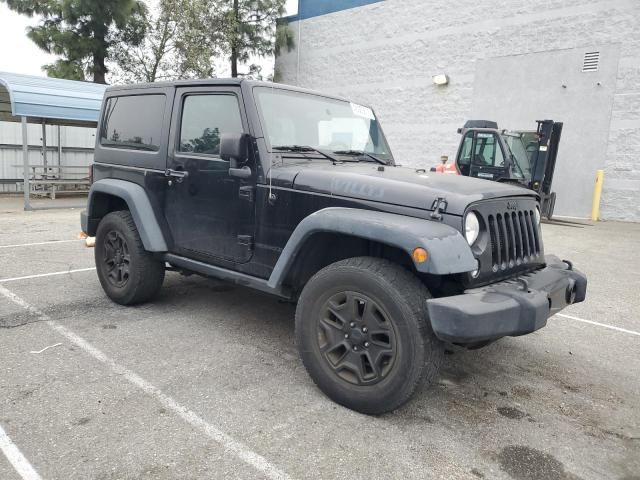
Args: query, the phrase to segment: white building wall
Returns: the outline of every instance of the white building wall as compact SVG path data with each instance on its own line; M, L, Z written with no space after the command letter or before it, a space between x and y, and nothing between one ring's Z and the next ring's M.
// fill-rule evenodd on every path
M640 0L462 0L456 1L386 0L381 2L291 23L298 39L296 49L276 59L276 72L283 82L344 96L373 106L381 121L397 160L404 165L431 167L444 153L454 159L459 139L456 130L469 118L472 108L476 62L483 59L597 45L619 44L618 70L605 158L600 161L606 175L601 212L602 218L640 221ZM452 82L446 87L432 85L431 76L438 73L446 73ZM570 193L570 186L554 184L556 190Z
M0 122L0 179L12 179L23 178L23 171L22 167L23 159L21 146L22 142L22 127L20 123L12 122ZM47 149L47 160L49 165L76 166L89 166L93 161L93 153L80 151L63 151L61 160L58 153L58 126L46 125L46 138L48 147L55 147L55 151L51 149ZM95 142L95 128L61 126L60 137L63 148L69 147L93 149ZM29 146L42 147L42 126L38 124L28 124L28 135ZM22 192L22 184L8 183L0 183L0 193ZM43 165L43 160L41 149L35 150L29 149L29 164ZM86 177L88 171L73 169L63 173L66 178ZM9 148L10 145L18 145L18 148Z

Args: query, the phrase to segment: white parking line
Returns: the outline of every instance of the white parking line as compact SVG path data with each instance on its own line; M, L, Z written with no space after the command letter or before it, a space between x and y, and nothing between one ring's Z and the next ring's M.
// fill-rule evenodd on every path
M22 479L27 480L41 480L41 478L11 439L0 425L0 449Z
M609 329L637 336L640 336L640 332L635 331L622 328L602 323L584 319L577 317L569 315L559 313L555 315L565 318L585 323L598 326Z
M72 240L57 240L41 242L29 243L20 244L6 245L0 245L0 249L10 248L25 247L43 245L63 243L79 242L83 242L85 240L74 239Z
M3 283L30 279L69 274L73 273L91 271L95 270L95 267L87 267L89 268L74 269L56 272L47 273L39 274L17 277L2 279L0 279L0 283Z
M12 292L0 284L0 294L35 315L53 329L83 350L95 359L109 367L111 370L159 401L164 407L172 411L189 424L203 432L208 437L222 446L225 450L259 471L267 478L274 480L288 480L289 476L262 456L254 452L246 445L230 436L215 426L207 422L192 411L185 407L153 385L127 368L118 364L112 359L78 335L60 324ZM24 477L28 478L40 478L38 477Z

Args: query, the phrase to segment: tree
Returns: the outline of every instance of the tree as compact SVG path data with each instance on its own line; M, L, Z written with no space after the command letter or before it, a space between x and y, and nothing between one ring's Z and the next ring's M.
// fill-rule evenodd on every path
M276 37L276 21L284 15L286 0L181 0L178 45L184 62L192 69L206 74L212 70L216 58L226 57L230 63L232 78L241 75L238 70L239 64L245 64L254 56L272 56L279 47L286 46L290 51L294 46L292 34L286 32L286 25Z
M231 77L238 77L238 62L246 63L251 55L262 56L272 55L280 46L276 41L276 22L284 16L286 0L230 0L224 4L231 4L231 8L226 15L224 37L222 42L223 50L228 53L231 66ZM289 41L286 45L289 49L293 48L293 35L284 38Z
M40 24L29 28L27 35L37 46L47 52L61 56L55 63L42 66L49 76L73 79L84 79L86 75L91 75L95 83L106 83L107 68L106 63L116 45L121 44L136 46L143 40L145 33L147 8L144 3L138 0L4 0L10 9L29 16L38 15L42 17Z
M216 76L214 62L220 53L217 33L220 29L219 25L222 21L217 3L211 0L160 0L156 9L152 8L147 16L146 33L145 38L136 47L129 47L124 42L114 49L114 64L112 69L116 82L126 83L204 77L208 78Z
M115 64L112 70L117 80L125 83L144 82L154 82L160 80L180 79L190 77L190 72L185 64L180 59L177 47L177 36L179 16L177 12L179 0L160 0L157 11L147 14L146 34L143 40L136 46L130 46L123 42L119 42L114 48L112 58Z

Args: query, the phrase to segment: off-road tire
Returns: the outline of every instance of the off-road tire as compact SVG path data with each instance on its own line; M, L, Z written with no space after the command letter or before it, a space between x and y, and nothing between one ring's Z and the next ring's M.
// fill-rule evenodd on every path
M128 210L112 212L103 217L98 226L95 245L95 260L98 276L101 284L108 297L115 302L124 305L131 305L141 303L149 300L157 294L163 282L165 273L165 264L145 250L141 239L133 219ZM120 239L126 244L126 251L129 259L127 277L126 281L118 283L116 279L109 279L109 267L107 260L113 249L107 246L113 244L113 239Z
M333 263L316 273L304 287L297 304L295 324L297 346L303 362L309 374L318 387L335 402L361 413L378 415L393 410L404 404L423 381L430 383L436 379L444 356L444 344L434 336L430 326L426 302L430 295L426 288L415 275L396 264L383 259L368 257L357 257ZM352 292L366 296L385 314L395 330L396 353L388 373L377 383L370 385L348 381L340 377L335 365L328 358L330 347L320 345L327 337L323 332L329 329L321 321L327 314L326 305L336 305L330 301L337 295L347 295L340 292ZM362 334L356 332L360 341ZM345 338L349 332L345 327Z

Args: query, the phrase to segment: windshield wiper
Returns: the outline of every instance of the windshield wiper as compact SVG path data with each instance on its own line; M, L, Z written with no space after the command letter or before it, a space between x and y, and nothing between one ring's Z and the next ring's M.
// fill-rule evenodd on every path
M306 152L313 152L318 153L328 159L334 162L339 162L339 160L323 151L310 146L298 145L282 145L280 146L273 146L272 149L275 150L280 150L284 151L305 153Z
M359 156L363 157L367 157L379 163L384 165L388 165L388 162L382 159L367 152L359 150L344 150L340 151L334 151L333 153L338 155Z

